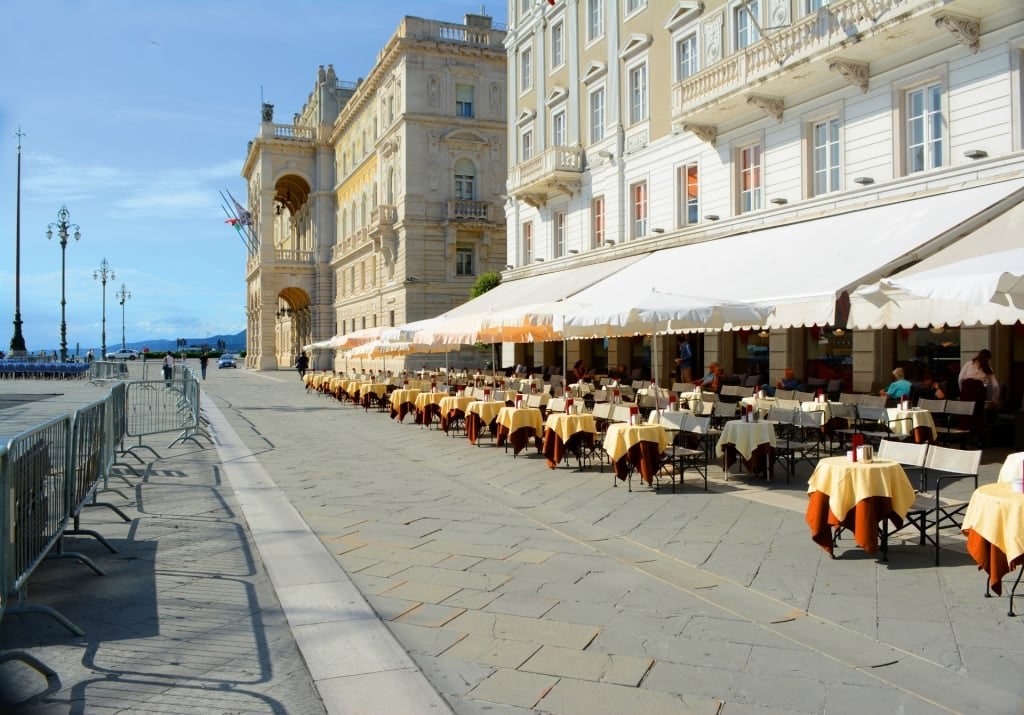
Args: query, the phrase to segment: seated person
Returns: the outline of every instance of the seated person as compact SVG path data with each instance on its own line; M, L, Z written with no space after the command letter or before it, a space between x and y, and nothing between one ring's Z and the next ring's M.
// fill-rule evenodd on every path
M583 360L577 360L572 369L572 373L575 382L582 382L588 375L588 373Z
M619 365L610 369L608 375L612 379L620 381L626 378L629 373L628 368L624 365Z
M725 376L725 371L716 361L709 364L707 374L699 380L695 381L695 385L700 387L705 390L717 392L721 385L721 381Z
M911 398L916 402L917 399L932 399L939 400L946 399L945 391L943 390L943 386L936 382L929 373L925 373L921 381L912 383Z
M800 380L795 377L793 368L785 368L783 377L779 379L774 387L764 384L761 389L769 396L774 396L777 389L788 390L799 390L801 386Z
M898 367L892 371L893 381L886 389L878 391L881 396L886 396L895 401L898 401L905 397L909 398L912 385L909 380L906 380L903 369Z

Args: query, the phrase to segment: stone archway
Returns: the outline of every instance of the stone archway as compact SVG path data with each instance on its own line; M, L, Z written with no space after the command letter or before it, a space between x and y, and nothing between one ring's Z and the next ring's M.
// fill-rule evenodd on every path
M295 286L289 286L279 291L277 298L277 308L274 315L274 352L278 366L290 366L295 364L295 360L305 345L313 342L312 331L313 324L310 295L303 289Z

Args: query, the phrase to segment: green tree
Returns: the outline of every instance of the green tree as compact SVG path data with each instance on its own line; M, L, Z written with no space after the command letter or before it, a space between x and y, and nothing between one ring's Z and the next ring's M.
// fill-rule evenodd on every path
M496 287L500 284L502 279L500 273L496 271L493 271L484 273L478 277L471 290L470 294L470 298L475 298L487 292Z

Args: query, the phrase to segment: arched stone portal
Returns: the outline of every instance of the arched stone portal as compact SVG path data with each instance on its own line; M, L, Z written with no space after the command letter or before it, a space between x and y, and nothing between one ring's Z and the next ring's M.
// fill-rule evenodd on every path
M312 327L311 301L308 293L301 288L290 286L281 290L278 294L278 307L274 314L274 354L279 367L287 367L295 364L295 360L304 346L313 342Z

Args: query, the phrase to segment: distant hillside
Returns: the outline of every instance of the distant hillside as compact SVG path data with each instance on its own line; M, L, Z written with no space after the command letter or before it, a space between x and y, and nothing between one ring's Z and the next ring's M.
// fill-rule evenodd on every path
M187 338L188 349L200 349L205 346L211 349L216 349L219 340L223 340L226 346L226 351L233 352L239 352L245 350L246 344L246 331L244 330L236 334L228 335L212 335L208 337L196 338ZM152 352L164 352L178 349L177 341L170 339L154 339L127 343L127 347L142 351L147 348ZM107 350L116 350L119 346L109 345Z

